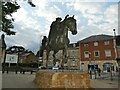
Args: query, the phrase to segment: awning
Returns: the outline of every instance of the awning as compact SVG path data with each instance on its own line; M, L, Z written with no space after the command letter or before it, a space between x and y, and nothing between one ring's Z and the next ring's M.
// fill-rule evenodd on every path
M102 65L113 65L113 63L109 62L107 62Z

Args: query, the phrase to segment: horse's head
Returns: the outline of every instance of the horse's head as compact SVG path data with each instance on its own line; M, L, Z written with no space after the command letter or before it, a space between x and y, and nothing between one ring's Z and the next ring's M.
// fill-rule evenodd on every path
M73 35L76 35L77 34L77 30L76 26L77 28L76 23L76 19L74 19L74 15L73 17L68 17L66 20L67 27L69 31L71 31Z

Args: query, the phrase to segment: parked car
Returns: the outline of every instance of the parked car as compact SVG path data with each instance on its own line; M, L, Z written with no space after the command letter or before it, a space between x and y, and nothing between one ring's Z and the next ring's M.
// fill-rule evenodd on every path
M60 69L59 68L55 66L51 69L56 70Z
M47 68L43 66L39 66L41 67L38 67L38 69L45 69Z

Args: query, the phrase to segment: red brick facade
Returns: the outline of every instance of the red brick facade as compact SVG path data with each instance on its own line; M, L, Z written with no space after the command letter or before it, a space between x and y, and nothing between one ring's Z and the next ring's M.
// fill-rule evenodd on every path
M83 71L89 71L90 67L90 65L98 65L99 68L103 71L107 72L109 71L111 67L115 67L114 68L118 66L116 60L115 61L116 55L115 43L114 45L115 42L113 36L107 35L103 35L103 34L101 35L94 35L84 39L80 41L79 40L80 50L80 62L81 68L79 68Z
M89 60L114 60L115 58L115 53L113 39L110 39L108 40L95 41L84 43L80 43L80 53L81 59L82 61ZM88 51L90 55L88 56L90 57L85 58L85 57L84 53L87 52ZM110 54L110 56L106 56L105 54L106 50L109 50ZM96 53L95 52L99 51L97 52L99 52L99 56L97 57L96 58L94 54ZM94 42L98 42L98 46L94 46ZM105 45L105 42L108 41L109 43L109 45ZM84 45L84 44L89 44L85 46Z

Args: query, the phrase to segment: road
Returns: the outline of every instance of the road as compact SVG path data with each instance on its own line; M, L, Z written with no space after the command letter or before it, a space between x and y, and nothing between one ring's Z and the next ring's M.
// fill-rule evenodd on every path
M29 73L31 72L27 72L24 74L19 74L21 73L15 74L15 72L9 72L8 74L6 73L5 72L2 76L2 88L37 88L34 83L33 81L35 77L35 73L31 74Z

